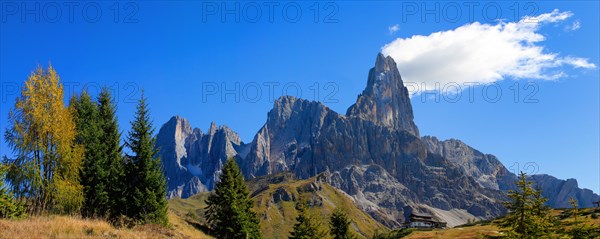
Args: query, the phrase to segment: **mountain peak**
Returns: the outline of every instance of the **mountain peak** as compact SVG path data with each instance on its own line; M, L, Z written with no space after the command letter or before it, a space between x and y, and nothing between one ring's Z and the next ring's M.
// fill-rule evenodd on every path
M375 67L375 71L378 72L390 71L397 70L396 64L392 57L388 56L387 57L382 54L383 53L378 53L376 60Z
M285 122L295 115L304 115L300 117L305 117L315 115L322 115L326 113L328 109L325 105L319 102L315 101L308 100L291 96L280 96L274 103L273 108L269 112L267 116L267 123L275 123L279 125Z
M373 122L377 124L399 130L404 130L418 137L420 136L417 128L413 121L414 117L408 91L404 85L396 64L394 60L389 56L385 57L382 53L379 53L376 58L375 66L369 70L367 86L358 98L355 104L348 108L347 115L356 117Z
M215 122L213 121L212 120L209 128L208 131L209 136L210 135L214 135L217 130L217 126Z
M178 115L176 115L171 117L167 123L166 123L160 128L159 133L162 132L165 134L182 134L180 133L188 134L192 132L191 126L188 121L188 120Z

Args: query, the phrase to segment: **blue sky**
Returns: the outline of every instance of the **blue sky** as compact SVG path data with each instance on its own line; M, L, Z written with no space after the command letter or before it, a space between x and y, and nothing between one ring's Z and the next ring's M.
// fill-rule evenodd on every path
M417 93L412 96L415 119L422 135L433 135L442 139L457 138L484 152L496 155L509 169L552 174L559 178L576 178L581 186L600 192L600 136L599 32L598 1L540 2L529 5L525 2L484 2L471 6L461 2L377 2L357 1L332 3L322 2L284 2L277 5L261 2L179 2L157 1L133 3L106 1L79 4L1 1L0 6L0 76L1 84L0 127L5 130L8 111L17 95L14 90L38 64L45 66L51 62L67 85L68 93L86 88L93 94L103 84L113 87L119 102L118 115L121 128L126 131L141 89L145 89L157 129L173 115L181 115L205 132L211 121L227 125L239 133L245 142L249 142L265 121L273 99L284 93L322 101L331 108L343 114L366 85L368 69L373 66L376 54L382 50L396 59L405 81L435 91L425 95ZM455 83L462 87L458 93L436 92L435 81L451 91ZM517 24L526 15L538 17L533 25ZM4 141L0 147L1 154L11 154ZM482 83L472 88L465 87L464 82ZM503 91L497 100L494 91Z

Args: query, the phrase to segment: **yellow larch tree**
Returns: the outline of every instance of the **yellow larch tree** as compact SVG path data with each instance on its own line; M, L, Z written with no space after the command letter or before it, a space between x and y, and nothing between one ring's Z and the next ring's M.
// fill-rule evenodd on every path
M25 83L13 109L9 113L9 126L6 130L5 139L13 151L14 157L4 157L3 161L8 167L7 180L10 184L14 195L25 202L30 213L43 213L47 212L70 213L76 212L80 207L83 200L82 187L79 181L79 175L83 154L83 148L74 141L76 132L72 109L65 106L63 88L59 76L51 65L44 71L40 66L31 74Z

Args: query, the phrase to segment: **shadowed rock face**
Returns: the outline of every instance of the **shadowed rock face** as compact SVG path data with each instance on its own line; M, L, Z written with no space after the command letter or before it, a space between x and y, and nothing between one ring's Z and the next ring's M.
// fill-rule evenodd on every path
M508 171L494 155L484 154L457 140L438 141L435 137L421 137L413 121L413 115L408 94L393 59L379 54L374 68L370 69L367 87L348 110L346 115L336 113L321 103L285 96L276 100L264 126L258 131L251 143L245 144L241 142L238 135L226 127L217 127L213 124L205 135L198 129L192 129L184 118L174 117L161 128L157 140L167 177L170 197L187 197L201 191L211 190L225 160L229 157L235 157L247 179L289 171L302 180L319 174L320 179L346 192L362 209L387 226L398 227L411 211L428 212L455 224L464 223L473 218L487 219L506 213L500 201L505 199L503 191L513 188L516 176ZM585 203L598 196L588 191L575 190L570 181L562 183L548 178L531 177L535 182L542 182L554 198L576 195ZM282 192L277 200L289 199ZM562 199L549 202L561 206Z
M175 116L162 126L157 136L157 147L163 163L163 169L166 175L168 191L168 197L179 197L186 198L199 192L208 191L212 190L215 184L214 178L217 178L221 168L228 157L235 157L244 150L245 145L241 142L239 136L226 126L217 127L213 122L206 134L199 129L192 129L187 120L178 116Z

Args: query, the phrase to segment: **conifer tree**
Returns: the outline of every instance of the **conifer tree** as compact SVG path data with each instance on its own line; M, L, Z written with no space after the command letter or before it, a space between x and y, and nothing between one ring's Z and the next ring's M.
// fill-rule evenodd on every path
M206 216L209 226L212 230L214 235L219 238L233 239L244 238L262 238L259 228L259 220L255 212L252 211L253 203L251 199L242 174L234 159L230 157L225 164L219 177L219 182L217 183L213 192L207 199Z
M107 174L106 182L106 192L109 199L107 207L109 219L114 220L119 216L124 214L123 206L127 203L125 196L126 189L125 170L124 160L122 154L122 148L120 140L121 134L119 131L116 113L116 107L112 99L112 95L107 87L104 86L98 98L98 115L99 127L103 133L100 138L101 151L104 157L104 168Z
M585 239L598 238L600 232L599 228L588 225L589 221L584 217L580 219L580 213L577 199L571 198L569 202L573 209L571 210L573 217L572 226L564 233L570 236L574 239Z
M154 128L150 119L150 113L143 92L136 108L135 117L131 124L131 130L127 136L126 146L131 150L132 154L127 155L126 170L126 179L129 184L126 197L127 201L126 206L126 216L143 223L155 223L164 225L168 224L167 213L166 188L166 182L162 170L162 165L155 146Z
M549 214L549 208L543 204L548 200L542 196L540 190L535 190L532 185L532 182L527 181L525 173L521 172L518 181L514 183L517 185L517 190L509 190L508 197L512 200L504 203L509 212L500 225L508 238L546 238L551 235L553 227L552 219Z
M8 165L8 170L6 178L15 197L27 201L27 208L30 213L39 213L51 211L61 213L73 213L79 211L83 200L83 188L79 182L80 171L83 154L83 148L75 143L76 130L72 111L64 105L63 87L60 78L52 66L49 66L47 70L38 67L25 82L20 95L16 100L15 107L9 111L9 126L5 133L6 142L15 154L15 158L4 157L3 164Z
M343 210L337 207L332 214L330 218L330 232L331 236L335 239L355 239L354 235L351 233L350 228L351 221Z
M325 233L319 229L320 224L317 218L310 214L307 210L307 205L301 202L297 204L298 215L296 218L296 223L289 237L291 239L306 239L321 238L325 237Z
M70 105L73 109L77 132L75 141L84 147L84 156L81 174L81 182L83 189L84 200L82 210L82 215L89 217L105 217L108 209L109 197L107 190L108 185L107 182L108 177L106 169L104 166L106 159L102 151L101 139L103 132L99 125L99 115L96 103L92 101L91 97L84 90L79 97L74 97L71 101Z
M5 218L19 218L25 216L25 211L22 203L16 200L15 199L12 193L10 193L4 184L5 177L7 166L0 163L0 219Z
M532 207L533 209L532 214L534 223L531 226L533 232L535 232L531 234L538 237L538 238L547 237L554 233L554 223L555 219L550 215L550 207L545 204L549 200L542 196L542 192L540 188L534 189L534 194L532 200Z

